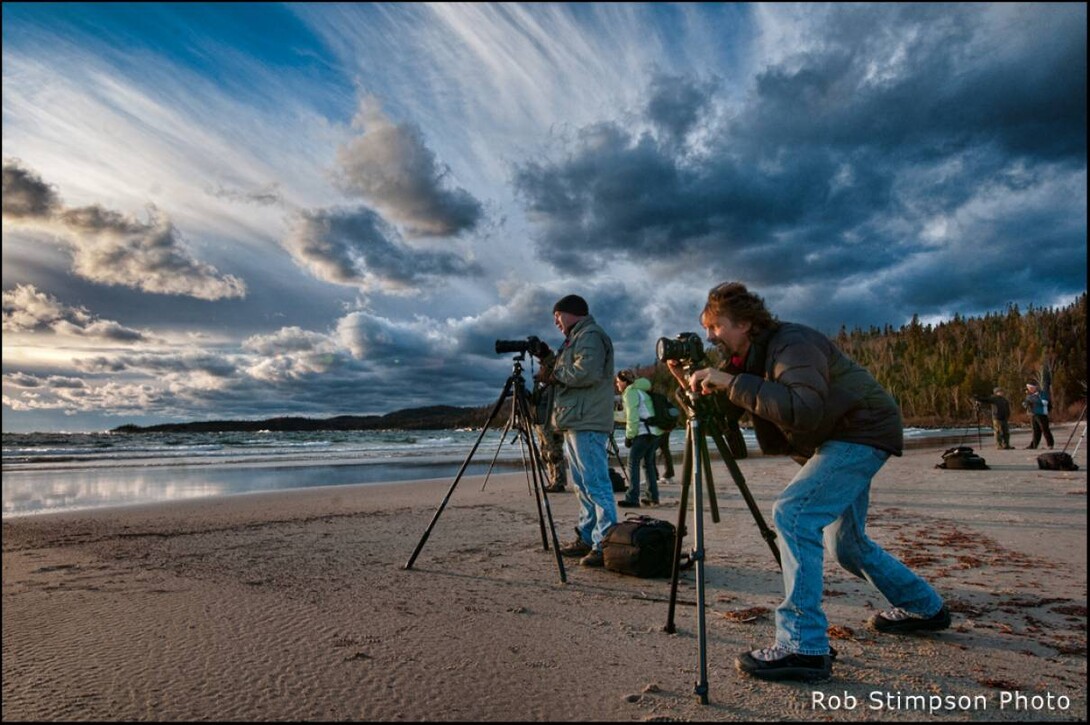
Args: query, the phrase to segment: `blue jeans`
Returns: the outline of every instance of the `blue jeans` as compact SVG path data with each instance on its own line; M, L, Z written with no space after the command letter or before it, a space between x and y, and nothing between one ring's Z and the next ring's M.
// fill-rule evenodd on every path
M625 499L631 503L638 503L640 496L640 470L642 466L647 475L647 484L648 498L656 502L660 499L657 484L657 470L655 464L655 456L659 443L659 437L649 434L641 434L634 439L630 451L628 463L630 484L626 492Z
M826 550L844 569L874 585L892 605L913 613L930 616L938 612L943 602L934 589L899 561L866 536L865 527L872 478L889 457L888 453L869 446L829 440L822 445L777 498L773 514L782 563L785 598L776 611L776 644L789 651L811 655L828 654L827 621L821 606L823 590L823 554Z
M597 550L601 550L601 543L607 530L617 522L617 511L608 470L607 447L608 434L603 432L566 430L564 434L564 446L570 470L570 479L575 488L581 509L577 531L582 540Z

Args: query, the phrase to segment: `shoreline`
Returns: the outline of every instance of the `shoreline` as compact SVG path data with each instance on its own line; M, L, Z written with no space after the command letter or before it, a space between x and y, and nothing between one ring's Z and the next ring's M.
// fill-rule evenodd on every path
M934 470L944 447L913 448L887 463L874 482L868 532L937 587L955 612L952 629L932 635L900 638L868 632L862 622L885 602L869 585L828 566L825 604L838 657L831 682L816 685L759 682L733 671L733 657L745 649L771 644L772 612L783 594L779 571L725 467L715 458L713 473L721 521L704 516L709 705L693 697L697 660L694 573L681 576L675 634L664 633L670 580L631 578L564 560L567 583L560 584L555 556L543 550L538 513L522 472L462 479L411 569L403 568L450 487L451 480L330 486L12 518L3 520L3 719L174 720L649 720L878 720L1077 721L1086 719L1086 453L1080 448L1077 472L1038 471L1024 431L1014 431L1011 452L982 447L992 471ZM788 459L751 456L738 464L766 520L775 495L798 467ZM558 493L547 498L560 541L568 541L576 514L576 496ZM663 506L638 511L677 523L679 485L662 485ZM1000 699L1023 695L1025 707Z

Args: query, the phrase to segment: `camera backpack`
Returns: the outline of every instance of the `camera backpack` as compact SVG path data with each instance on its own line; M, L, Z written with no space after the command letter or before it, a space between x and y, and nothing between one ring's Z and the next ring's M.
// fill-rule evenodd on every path
M643 578L669 577L672 573L672 562L676 538L676 527L669 522L642 515L630 515L623 521L619 522L608 530L602 544L604 567L610 571Z
M1043 453L1037 457L1037 463L1040 470L1078 471L1079 467L1074 461L1071 454L1063 451Z
M945 451L942 455L942 462L934 467L943 469L958 470L991 470L984 458L975 453L971 447L963 446L956 446Z
M655 391L646 391L651 401L652 415L643 420L649 425L657 427L663 430L671 430L677 426L677 419L680 413L679 409L663 394Z

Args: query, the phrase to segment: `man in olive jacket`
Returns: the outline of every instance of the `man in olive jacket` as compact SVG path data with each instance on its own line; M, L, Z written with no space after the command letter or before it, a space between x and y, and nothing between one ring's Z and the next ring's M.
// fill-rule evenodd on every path
M872 616L867 625L876 631L895 634L948 628L950 612L933 588L865 535L871 480L890 455L902 455L903 423L897 403L866 370L844 355L827 337L809 327L777 321L765 307L763 300L738 283L724 283L712 289L700 319L709 338L724 354L725 368L695 370L686 381L683 368L672 361L671 370L682 384L701 394L724 390L732 403L750 413L759 445L765 453L788 454L804 465L774 503L774 516L786 597L776 610L776 640L773 646L742 653L735 662L739 671L761 679L817 681L831 676L832 663L823 608L823 549L846 570L872 583L895 608Z
M555 325L565 334L565 342L555 354L546 348L542 350L539 376L553 386L552 426L564 434L564 448L570 471L570 480L576 490L581 508L576 540L559 550L564 556L579 556L584 566L602 566L602 541L607 530L617 522L617 512L608 468L607 441L614 428L614 359L611 339L590 314L586 300L576 295L568 295L558 300L553 309Z

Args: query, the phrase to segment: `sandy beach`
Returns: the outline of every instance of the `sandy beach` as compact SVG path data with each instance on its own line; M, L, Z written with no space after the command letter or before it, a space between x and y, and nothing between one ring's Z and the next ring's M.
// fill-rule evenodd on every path
M936 471L943 447L913 449L884 466L872 489L869 534L936 585L955 613L952 629L934 635L899 637L870 633L863 622L886 602L868 585L828 565L825 603L838 656L831 681L815 684L759 682L736 673L733 658L743 650L772 644L773 612L783 594L779 570L725 467L716 459L715 480L721 522L705 513L708 705L693 696L698 668L695 574L682 575L674 635L665 633L670 581L627 577L565 560L567 583L560 583L555 557L542 547L537 507L522 473L462 479L411 569L403 569L449 487L451 480L317 488L4 520L3 525L3 720L460 720L465 721L818 720L1085 721L1087 714L1086 453L1079 450L1077 472L1039 471L1025 431L1018 431L1009 452L980 447L991 471ZM789 459L754 456L739 464L767 520L776 494L797 468ZM571 539L576 497L559 493L548 498L561 542ZM677 523L680 485L662 486L663 505L641 512ZM1071 427L1060 425L1056 442L1065 442Z

